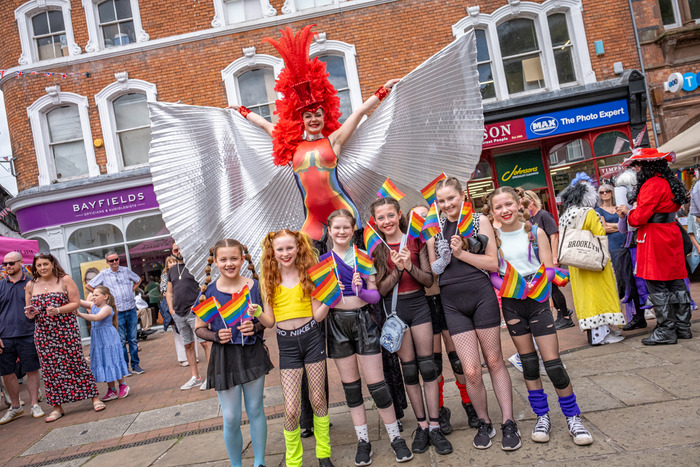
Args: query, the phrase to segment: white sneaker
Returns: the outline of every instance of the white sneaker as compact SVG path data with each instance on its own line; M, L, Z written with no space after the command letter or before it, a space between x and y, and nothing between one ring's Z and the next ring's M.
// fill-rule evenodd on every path
M645 319L647 320L651 320L656 318L653 309L646 309L644 315Z
M518 353L517 353L509 357L508 361L517 369L521 372L523 372L522 364Z
M205 379L201 385L200 388L200 390L206 390L207 388L207 379Z
M618 335L616 335L612 333L610 333L605 337L601 343L602 344L611 344L620 342L624 340L624 336Z
M196 387L201 386L202 382L202 380L195 377L191 377L189 381L179 388L182 390L187 390L192 389Z
M188 361L181 361L180 360L179 365L183 367L188 367L189 365Z
M593 443L593 439L592 436L584 426L580 420L579 416L574 416L572 417L566 417L567 421L568 428L573 440L576 445L589 445Z
M31 413L33 418L42 418L45 414L44 412L38 404L36 404L31 407Z
M531 439L535 442L544 443L549 441L550 437L551 424L549 415L548 413L542 416L538 416L536 424L532 432Z
M23 415L24 411L22 407L17 408L9 408L5 415L0 419L0 425L8 423L13 420Z

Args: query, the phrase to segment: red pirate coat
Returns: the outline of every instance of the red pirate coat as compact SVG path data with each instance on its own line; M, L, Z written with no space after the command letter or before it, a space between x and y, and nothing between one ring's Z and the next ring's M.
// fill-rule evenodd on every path
M645 182L640 188L637 199L637 206L628 213L628 221L631 226L638 228L637 239L637 276L647 280L653 280L664 281L678 279L683 279L687 276L683 251L683 244L680 230L677 222L665 223L648 223L651 216L656 213L670 213L675 212L681 207L674 202L669 183L661 175L656 175Z

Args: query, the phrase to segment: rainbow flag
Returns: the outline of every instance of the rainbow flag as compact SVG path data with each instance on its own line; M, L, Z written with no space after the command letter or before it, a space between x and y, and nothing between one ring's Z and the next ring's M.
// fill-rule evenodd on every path
M460 235L464 237L470 237L473 233L474 227L473 216L474 212L471 203L463 201L460 217L457 228Z
M373 265L373 261L371 257L366 253L361 250L355 245L353 245L355 257L356 269L361 275L368 276L370 275Z
M414 211L412 211L411 214L408 231L408 237L413 239L418 238L421 234L422 228L425 220L418 214Z
M219 314L218 312L219 304L215 297L212 296L204 301L195 306L192 310L200 319L206 323L211 323Z
M327 274L325 278L316 288L311 294L316 299L331 307L335 306L342 298L342 293L338 285L338 281L335 276L335 274Z
M438 182L448 177L443 173L441 174L427 185L427 186L420 190L422 195L427 202L431 205L436 201L435 188Z
M383 243L381 238L373 228L368 224L364 227L363 237L364 243L369 255L371 256L373 251L382 243Z
M545 266L542 264L529 284L529 289L526 296L542 303L546 302L548 300L551 293L551 287L547 278Z
M569 281L570 277L569 272L566 270L558 268L555 268L555 276L553 279L552 283L558 287L563 287L567 285Z
M424 240L426 241L434 236L441 231L440 223L437 212L437 205L435 201L431 206L426 218L423 224L421 234Z
M233 295L232 299L219 309L219 311L225 322L228 327L233 327L244 318L250 303L250 296L248 287L245 284L243 288L238 294Z
M25 274L27 275L31 275L31 265L23 265L23 269Z
M389 178L387 178L377 193L377 197L384 198L390 197L396 199L397 201L402 199L406 195L400 191L393 183Z
M499 296L508 298L523 299L526 297L527 289L527 284L525 280L511 264L506 260L506 269L501 287L499 292Z
M329 273L334 271L334 260L331 253L326 259L321 261L317 264L307 270L307 272L314 283L318 287L319 285Z

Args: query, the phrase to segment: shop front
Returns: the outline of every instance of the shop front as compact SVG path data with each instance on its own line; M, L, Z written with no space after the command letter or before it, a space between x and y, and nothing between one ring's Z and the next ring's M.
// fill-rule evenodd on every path
M126 187L83 187L79 190L69 190L54 194L47 200L47 196L26 195L17 199L13 205L23 237L39 241L39 251L52 253L77 284L82 297L86 296L85 284L101 270L107 267L104 257L109 250L119 253L121 265L129 268L143 278L142 287L146 286L151 277L158 283L165 259L169 253L172 239L162 219L152 185L132 182ZM88 324L81 319L81 332L85 338L88 334Z
M496 187L505 186L519 187L536 192L543 201L543 208L558 217L559 193L569 185L577 173L584 172L599 184L622 172L620 164L629 154L631 137L645 130L645 109L640 107L642 99L633 78L642 78L632 73L624 79L609 83L600 83L596 93L584 88L542 94L528 98L529 106L519 102L512 105L485 106L485 131L481 159L467 187L469 196L477 208L483 206L483 197Z

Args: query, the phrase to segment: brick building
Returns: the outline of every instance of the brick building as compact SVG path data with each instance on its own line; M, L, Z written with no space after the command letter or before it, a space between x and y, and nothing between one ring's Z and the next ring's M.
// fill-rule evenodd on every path
M283 63L272 47L260 41L287 24L296 29L315 22L318 35L310 53L325 61L346 113L357 106L389 78L402 76L471 28L476 30L481 88L487 124L483 157L468 188L475 199L496 184L519 182L540 191L552 211L555 194L580 170L604 178L621 159L631 137L646 126L645 100L628 4L603 0L551 0L531 2L516 0L62 0L4 0L0 9L0 22L6 29L0 40L0 67L6 71L0 81L5 96L13 154L17 156L18 196L10 202L23 234L55 253L77 281L83 277L86 263L101 259L108 248L118 250L127 265L139 273L157 273L169 240L153 194L147 162L149 131L146 101L155 100L218 107L239 103L274 119L274 78Z

